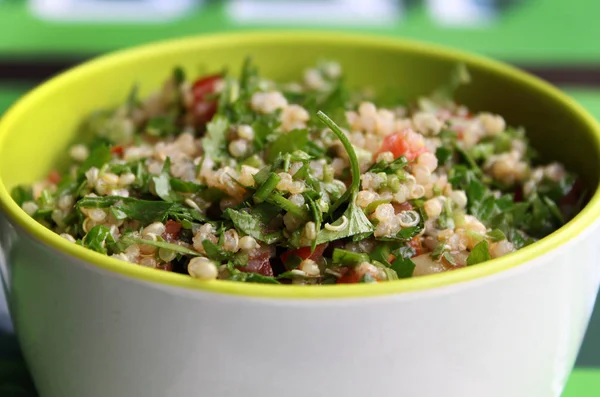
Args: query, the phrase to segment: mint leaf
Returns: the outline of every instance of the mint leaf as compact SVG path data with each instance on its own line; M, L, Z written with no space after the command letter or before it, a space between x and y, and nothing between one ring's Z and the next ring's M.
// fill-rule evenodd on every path
M229 122L225 116L217 115L208 123L205 137L202 140L202 145L205 153L209 153L213 160L218 161L228 157L227 148L227 134L229 127Z
M440 165L444 165L451 159L453 155L453 151L447 147L441 146L436 149L436 153L435 154L437 158Z
M156 194L165 201L170 202L174 202L181 201L184 199L182 197L172 190L171 185L170 162L170 159L171 158L167 157L164 163L161 173L157 176L152 177Z
M467 259L467 266L471 266L487 261L491 259L491 255L490 254L487 240L483 240L476 245L471 251Z
M308 141L308 130L304 129L296 129L298 130L293 130L287 133L283 133L277 137L276 141L273 141L267 150L266 160L271 163L275 161L280 154L291 153L297 150L300 150L305 147Z
M261 216L249 212L239 211L230 208L225 211L225 215L231 219L236 229L241 232L267 244L273 244L279 241L282 236L281 231L279 231L268 233L265 232L267 226Z
M78 171L78 175L80 178L84 176L86 171L93 167L100 168L105 164L109 162L112 158L110 147L108 144L101 144L92 148L91 152L85 161L81 165Z
M262 150L266 146L268 141L268 137L273 133L273 126L266 120L262 119L258 119L252 124L252 128L254 132L253 144L256 150Z
M498 242L506 239L506 235L499 229L494 229L487 234L487 237L493 242Z
M409 258L405 258L401 256L397 256L390 266L392 270L394 270L398 277L399 278L408 278L412 277L412 275L416 266L414 262Z
M100 253L103 254L107 254L107 244L114 244L115 240L110 233L110 229L103 225L97 225L92 228L85 236L82 241L82 245L85 247Z
M331 224L334 228L342 226L339 230L332 230L326 226L318 234L316 244L337 240L349 237L356 237L357 239L361 239L365 238L372 233L374 229L373 226L362 210L355 204L356 194L354 194L347 209L341 217Z
M388 243L378 243L375 247L369 254L370 259L373 261L377 261L389 266L390 265L388 259L391 252L391 249Z
M180 221L206 221L206 218L198 211L194 209L185 207L180 204L162 201L141 200L129 197L108 196L102 197L85 197L78 201L76 205L77 208L113 208L126 214L129 219L140 221L143 225L158 221L164 222L170 218Z
M215 261L220 262L226 261L232 258L232 253L224 250L216 244L208 240L202 240L202 244L208 258Z
M24 202L33 200L33 194L31 186L20 185L15 187L11 191L11 196L16 203L21 207Z
M196 193L200 191L204 190L208 187L205 185L203 185L192 182L186 181L176 178L170 178L170 185L173 191L184 193Z

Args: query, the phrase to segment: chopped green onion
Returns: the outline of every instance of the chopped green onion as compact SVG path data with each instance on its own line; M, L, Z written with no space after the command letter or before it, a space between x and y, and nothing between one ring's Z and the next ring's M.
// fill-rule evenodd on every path
M256 203L260 203L266 200L276 187L279 182L281 181L281 177L275 173L271 172L264 183L260 187L256 192L253 197Z
M369 256L364 253L358 253L345 250L337 248L335 248L332 255L332 260L334 264L339 264L347 266L354 266L364 262L369 262Z

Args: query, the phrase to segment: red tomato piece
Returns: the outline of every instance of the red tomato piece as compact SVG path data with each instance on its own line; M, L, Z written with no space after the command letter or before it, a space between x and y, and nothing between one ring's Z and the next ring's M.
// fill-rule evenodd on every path
M311 252L311 247L302 247L297 249L293 249L283 253L280 258L284 264L285 264L291 255L295 255L299 257L303 260L308 259L316 260L322 257L324 251L327 246L327 243L322 243L324 244L317 245L314 252Z
M48 175L48 181L54 184L58 184L60 182L61 178L61 177L60 173L56 170L52 170Z
M381 148L377 154L384 152L390 152L397 158L403 155L410 161L415 160L419 155L428 151L422 136L411 130L407 130L386 136L383 141Z
M415 237L407 243L415 252L415 256L423 255L424 251L420 237L416 236L418 237Z
M270 262L270 250L258 250L254 255L249 258L247 266L241 266L237 268L244 272L253 273L257 273L266 276L274 276L273 271Z
M420 237L416 236L418 237L415 237L406 244L413 249L414 253L413 257L421 255L425 252ZM392 263L396 258L393 254L389 254L388 258L388 262Z
M221 80L221 75L211 75L199 79L193 84L192 91L193 98L192 111L194 121L196 126L202 126L212 119L217 109L217 100L210 96L215 93L216 84Z
M165 231L162 236L167 242L172 242L176 241L179 237L180 232L183 225L179 222L171 220L167 220L165 224Z
M336 280L336 284L352 284L357 283L359 282L362 275L358 273L355 269L343 268L342 271L342 276L340 277Z
M173 270L172 263L170 262L162 264L161 264L157 266L157 269L165 271L172 272Z
M395 214L397 214L404 211L408 211L413 209L413 207L409 202L405 202L401 204L396 203L392 203L393 208L394 206Z
M110 150L112 154L116 154L120 156L122 156L124 152L124 149L122 145L118 145L111 147L111 150Z

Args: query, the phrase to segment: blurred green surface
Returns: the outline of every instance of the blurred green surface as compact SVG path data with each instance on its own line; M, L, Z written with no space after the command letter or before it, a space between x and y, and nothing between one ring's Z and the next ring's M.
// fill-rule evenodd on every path
M600 370L584 369L578 369L573 372L570 378L567 386L563 395L563 397L597 397L600 393Z
M600 25L596 21L600 8L600 2L587 0L521 0L503 10L499 19L488 26L480 28L445 28L433 22L423 6L410 7L402 19L390 26L370 27L349 26L345 27L335 23L335 15L331 15L332 23L326 26L314 26L318 28L367 32L389 36L416 38L453 46L513 61L530 62L577 63L600 61L600 48L597 44L597 38L600 34ZM210 1L202 8L190 12L182 18L169 22L156 24L140 23L94 23L44 21L33 15L24 1L14 1L0 0L0 54L5 54L76 53L91 54L179 36L210 32L265 28L265 24L259 25L238 23L229 17L222 2ZM281 23L277 28L288 28L294 25Z
M19 85L13 84L15 85L0 85L0 115L20 96L25 92L26 92L29 87L26 85Z

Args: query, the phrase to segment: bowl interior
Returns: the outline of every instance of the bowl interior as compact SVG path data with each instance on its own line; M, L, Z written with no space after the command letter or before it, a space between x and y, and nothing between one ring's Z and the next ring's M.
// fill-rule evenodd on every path
M44 85L15 106L0 126L0 184L8 191L17 184L31 182L44 177L51 168L67 158L66 148L77 137L78 127L85 116L96 110L122 103L135 82L139 85L141 95L145 95L158 88L176 65L182 66L189 76L222 70L224 66L238 71L246 55L252 56L263 75L282 81L300 79L303 70L322 58L341 62L350 86L369 86L379 90L394 88L405 98L412 99L430 92L448 80L452 68L459 62L467 64L473 83L459 89L457 99L475 110L489 110L503 115L509 124L526 128L532 143L545 158L559 160L581 175L592 193L597 188L600 170L600 146L596 123L581 108L549 86L523 73L491 61L416 43L330 34L291 33L269 34L248 34L193 38L146 47L106 57L78 68Z

